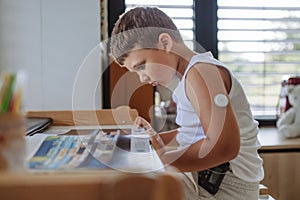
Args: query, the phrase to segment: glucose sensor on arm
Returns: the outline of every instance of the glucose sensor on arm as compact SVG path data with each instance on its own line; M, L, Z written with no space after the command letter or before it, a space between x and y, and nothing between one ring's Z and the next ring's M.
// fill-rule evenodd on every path
M222 108L227 106L229 104L229 100L227 96L223 94L218 94L214 97L214 101L215 105Z

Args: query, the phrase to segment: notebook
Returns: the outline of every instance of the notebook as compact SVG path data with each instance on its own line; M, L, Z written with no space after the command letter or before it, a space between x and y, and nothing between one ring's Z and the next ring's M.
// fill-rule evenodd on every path
M35 133L42 132L45 130L52 124L53 120L51 118L45 117L27 117L26 120L26 134L27 136L31 136L35 134Z

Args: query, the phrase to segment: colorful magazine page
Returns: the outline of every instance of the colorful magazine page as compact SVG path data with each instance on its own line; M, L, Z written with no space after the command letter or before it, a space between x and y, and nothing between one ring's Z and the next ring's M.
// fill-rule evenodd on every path
M103 169L107 168L117 142L118 135L108 135L103 132L98 130L95 134L83 136L73 135L59 135L47 136L43 141L40 146L32 157L28 161L28 168L31 170L48 170L71 169Z

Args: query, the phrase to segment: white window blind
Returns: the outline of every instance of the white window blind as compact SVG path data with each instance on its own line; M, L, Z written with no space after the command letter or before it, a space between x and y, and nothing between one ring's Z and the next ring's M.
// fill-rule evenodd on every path
M254 115L275 115L282 81L285 76L293 76L300 75L300 0L217 0L218 10L218 43L219 59L229 67L239 79L243 85L250 102L252 110Z
M169 16L171 17L183 37L184 41L186 45L193 49L194 47L193 40L194 42L194 5L193 0L171 0L173 1L167 0L125 0L126 10L127 11L132 8L138 6L155 6L159 8Z

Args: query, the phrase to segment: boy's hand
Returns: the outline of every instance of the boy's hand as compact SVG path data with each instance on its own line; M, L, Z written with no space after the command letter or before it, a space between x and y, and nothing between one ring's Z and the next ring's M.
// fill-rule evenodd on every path
M139 116L135 119L134 125L138 128L143 128L147 131L153 132L152 131L156 133L148 121L143 118Z
M134 123L134 125L138 128L144 128L146 133L150 136L150 139L153 147L157 152L159 156L165 153L165 146L161 138L158 133L154 130L148 121L141 117L137 117Z

